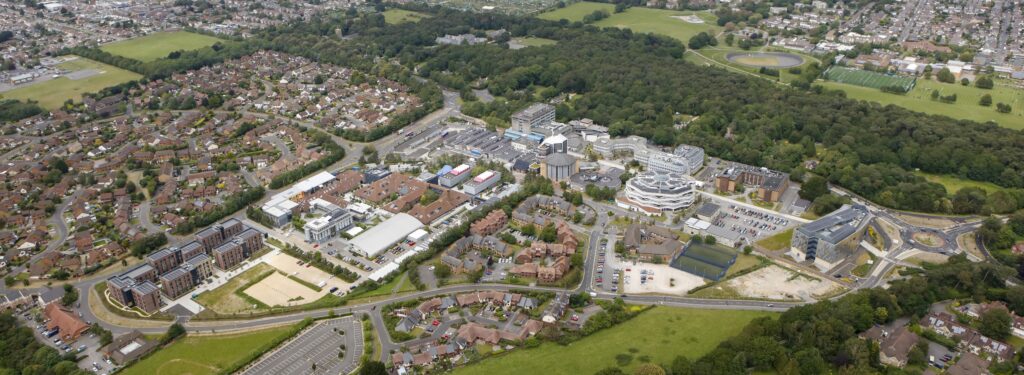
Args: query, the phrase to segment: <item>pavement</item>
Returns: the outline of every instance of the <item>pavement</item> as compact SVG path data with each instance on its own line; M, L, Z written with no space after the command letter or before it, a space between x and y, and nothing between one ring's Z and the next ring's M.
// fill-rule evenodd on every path
M355 370L358 365L358 359L363 355L363 335L361 321L351 316L318 322L273 352L265 356L241 374L248 375L268 375L291 374L347 374ZM342 352L341 361L337 360Z

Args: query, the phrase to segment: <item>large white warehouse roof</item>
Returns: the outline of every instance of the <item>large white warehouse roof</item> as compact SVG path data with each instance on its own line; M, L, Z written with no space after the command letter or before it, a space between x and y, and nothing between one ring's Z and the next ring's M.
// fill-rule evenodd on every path
M357 252L361 253L370 258L374 257L396 243L403 240L411 233L423 227L422 223L414 217L405 213L399 213L390 218L367 230L350 241L350 246Z

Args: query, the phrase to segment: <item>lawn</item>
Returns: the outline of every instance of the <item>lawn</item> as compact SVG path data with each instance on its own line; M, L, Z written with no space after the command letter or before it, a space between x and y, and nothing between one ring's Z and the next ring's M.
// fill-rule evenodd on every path
M130 375L136 374L143 375L193 375L216 374L228 368L251 353L258 350L265 343L273 341L283 335L292 335L292 326L283 326L257 331L252 331L242 334L210 336L190 336L180 340L158 351L141 361L123 370L119 374Z
M101 46L100 49L109 53L145 62L166 58L171 52L183 50L188 51L210 46L222 40L210 36L181 31L173 32L158 32L132 39L114 42Z
M424 18L429 18L430 15L418 12L401 9L390 9L383 12L387 24L399 24L409 22L417 22Z
M537 17L548 20L554 20L567 19L571 21L580 21L586 15L598 10L606 10L610 15L610 17L591 24L598 27L609 27L628 28L635 32L660 34L674 38L686 43L693 36L701 32L709 31L713 34L717 34L723 29L717 25L717 19L714 15L704 12L689 12L637 7L632 7L621 13L614 13L614 4L584 2L579 2L566 7L541 14ZM682 17L688 15L695 15L704 21L704 23L691 23L674 17Z
M993 183L968 180L949 175L937 175L918 171L914 173L923 177L930 182L938 183L944 186L949 194L954 194L959 190L966 187L975 187L983 189L988 193L992 193L1003 189L1003 188Z
M950 84L922 79L918 79L915 88L905 95L888 94L876 89L828 81L820 82L825 88L843 90L849 98L877 102L884 105L893 104L915 111L981 122L993 121L1004 127L1014 129L1024 129L1024 90L1010 87L997 80L997 86L991 90L980 89L973 86L963 86L959 84ZM996 112L995 105L985 107L978 104L980 99L985 94L991 94L994 103L1005 103L1011 105L1013 109L1012 113L1006 114ZM942 96L957 94L956 103L948 104L932 100L930 95L933 90L938 90Z
M61 77L37 83L6 92L0 93L3 98L25 100L37 100L40 106L52 110L60 108L69 98L81 102L82 94L97 92L102 89L142 78L141 75L109 65L80 57L74 60L60 64L59 67L73 72L82 70L91 69L95 70L96 74L78 79L72 79L65 77Z
M727 277L731 276L741 271L743 271L752 267L755 267L761 264L761 260L755 255L750 255L740 254L737 258L735 263L730 267L726 274Z
M211 310L220 314L231 314L251 311L255 311L251 306L254 304L252 298L246 298L235 292L249 286L250 283L260 279L276 270L272 267L264 263L260 263L236 276L226 283L210 291L204 292L198 295L195 299L198 303Z
M720 342L739 333L751 319L764 316L776 316L772 313L749 311L685 309L659 306L617 326L601 331L568 346L546 343L537 348L519 350L455 370L454 374L488 374L492 375L509 374L592 374L607 367L620 366L629 374L641 363L668 364L678 355L683 355L694 361L709 352Z
M360 294L352 296L354 298L362 298L383 296L392 294L396 287L398 287L397 293L402 293L415 290L415 287L404 274L400 274L391 279L388 283L384 284L373 290Z
M902 88L904 92L908 91L914 84L914 77L898 76L838 66L832 66L822 74L829 80L842 83L877 89L888 86L894 86Z
M789 229L784 231L763 239L757 242L757 245L771 251L776 251L785 249L789 247L791 243L793 233L793 229Z
M513 40L517 43L527 47L536 47L549 45L553 45L557 43L557 41L545 38L533 37L525 37L521 38L516 38Z

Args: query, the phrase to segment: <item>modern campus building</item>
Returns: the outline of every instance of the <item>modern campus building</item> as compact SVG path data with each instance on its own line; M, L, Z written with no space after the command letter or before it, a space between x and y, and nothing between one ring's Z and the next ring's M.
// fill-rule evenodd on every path
M470 177L470 165L462 164L452 169L437 179L440 185L447 188L451 188L461 183Z
M632 153L634 160L645 166L647 170L692 175L698 171L703 165L705 157L704 148L688 145L680 145L671 153L649 148L645 138L638 136L631 136L623 138L597 138L592 143L592 150L606 157L613 157L616 152L628 152Z
M157 276L156 270L148 264L144 264L124 273L107 279L107 289L112 299L124 306L135 306L148 313L156 312L160 306L160 301L159 290L155 283Z
M833 268L848 256L854 254L863 236L871 216L867 208L862 205L843 205L841 208L819 219L796 228L791 241L791 256L798 261L810 261L821 270L828 270Z
M544 157L541 163L541 175L553 181L568 181L572 175L579 173L579 166L576 158L566 153L553 153Z
M737 188L742 185L748 187L752 186L757 188L757 198L766 202L778 202L788 187L789 178L787 174L769 169L764 167L759 167L737 164L736 166L726 169L723 173L716 177L715 186L718 191L725 192L736 192Z
M267 217L272 221L275 226L282 226L290 222L293 214L297 211L306 196L320 189L332 181L336 181L336 177L332 174L327 172L321 172L295 184L291 187L275 195L262 206L262 210Z
M524 134L529 134L534 127L541 127L550 123L555 117L555 107L548 104L536 103L512 115L511 128Z
M321 199L315 199L309 202L311 212L317 213L322 215L306 222L303 226L306 241L312 243L321 243L330 240L349 227L353 225L353 215L347 210L325 200Z
M665 211L675 211L689 207L695 202L697 196L700 183L685 174L650 171L645 171L630 179L626 184L623 195L617 199L618 205L625 208L639 211L649 215L657 215Z
M474 196L496 185L501 179L501 173L499 172L489 170L482 173L470 181L464 184L463 188L464 192Z
M424 225L420 220L406 213L399 213L367 230L351 240L349 244L350 251L362 255L367 258L372 258L404 239L410 234L423 227Z

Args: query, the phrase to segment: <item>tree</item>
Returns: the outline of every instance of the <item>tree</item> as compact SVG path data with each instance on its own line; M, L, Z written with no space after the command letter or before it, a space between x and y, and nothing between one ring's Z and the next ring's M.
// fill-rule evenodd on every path
M607 367L595 373L595 375L625 375L625 374L619 367L615 367L614 366L610 367Z
M1009 113L1012 111L1012 107L1010 105L1003 103L997 103L996 108L997 112L1004 113Z
M452 272L451 267L444 263L440 263L435 266L433 273L434 272L435 277L439 279L445 279L451 276Z
M815 175L807 179L807 181L802 184L798 194L802 198L809 201L813 201L819 197L826 194L829 192L826 179Z
M70 307L76 303L79 299L79 295L78 291L75 287L70 284L64 284L63 289L65 293L64 294L61 299L61 305L68 307Z
M634 375L665 375L666 371L661 367L655 364L646 363L641 365L634 371Z
M711 245L715 245L717 241L716 237L710 234L709 234L705 236L704 242L707 244Z
M113 339L112 332L104 328L98 323L93 323L89 330L100 337L100 347L105 346L111 343Z
M966 78L962 78L961 80L961 84L964 86L969 86L970 83L968 79Z
M992 105L992 98L990 94L985 94L980 98L979 103L979 105L988 107Z
M986 336L999 340L1004 340L1010 335L1011 329L1012 319L1009 314L1005 309L997 308L987 310L980 315L978 328L979 332Z
M992 79L987 76L983 76L975 80L975 86L982 89L991 89L994 87L994 83Z
M186 334L185 328L181 324L175 323L168 328L165 334L161 337L160 341L162 345L172 342L173 340Z
M670 369L672 375L690 375L693 373L691 361L685 357L681 355L677 355L672 362Z
M796 352L794 356L799 366L799 373L802 375L813 375L828 373L828 367L817 348L809 348Z
M753 247L751 245L747 245L743 247L743 253L746 255L750 255L752 252L753 251Z
M384 363L379 361L367 361L361 366L359 371L359 375L388 375L388 372L386 368Z
M946 83L955 83L955 77L948 68L944 67L937 73L936 77L938 81Z

